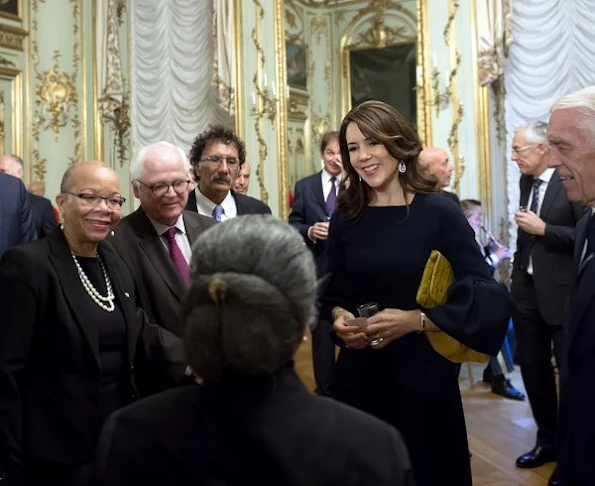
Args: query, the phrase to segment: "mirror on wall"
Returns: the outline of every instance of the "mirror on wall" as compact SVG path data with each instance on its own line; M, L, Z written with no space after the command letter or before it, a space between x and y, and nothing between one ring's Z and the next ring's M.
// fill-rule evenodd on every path
M288 92L287 115L287 164L288 184L290 191L298 179L322 169L318 151L320 140L326 131L339 129L342 118L351 107L369 99L379 99L396 107L412 123L416 124L418 105L416 83L418 53L417 0L382 1L352 0L325 2L314 0L285 0L285 39L286 47Z
M416 44L407 42L399 45L388 46L381 48L358 49L349 51L349 74L350 106L354 107L365 101L373 99L383 101L397 108L407 119L415 124L417 107L416 98Z

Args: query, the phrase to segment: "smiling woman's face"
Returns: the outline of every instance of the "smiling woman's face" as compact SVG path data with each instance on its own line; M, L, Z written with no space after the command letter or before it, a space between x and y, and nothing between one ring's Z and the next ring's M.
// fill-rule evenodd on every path
M71 194L62 193L57 196L56 200L63 218L64 232L72 240L81 245L92 243L98 243L104 239L121 217L121 208L113 209L109 207L107 201L103 200L94 207L90 207L81 199ZM88 194L97 195L105 198L114 197L121 197L121 189L116 173L111 169L100 164L85 163L74 170L68 183L67 192L75 194Z
M375 188L383 187L395 180L398 165L398 161L390 155L384 144L378 141L370 139L363 134L356 123L351 122L347 127L346 132L346 140L350 158L350 162L358 174L370 187Z

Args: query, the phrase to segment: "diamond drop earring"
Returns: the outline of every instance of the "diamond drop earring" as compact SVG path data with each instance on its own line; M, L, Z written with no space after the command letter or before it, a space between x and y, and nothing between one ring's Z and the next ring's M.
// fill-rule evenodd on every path
M407 168L403 160L401 160L398 165L398 171L402 174L404 174L406 172Z

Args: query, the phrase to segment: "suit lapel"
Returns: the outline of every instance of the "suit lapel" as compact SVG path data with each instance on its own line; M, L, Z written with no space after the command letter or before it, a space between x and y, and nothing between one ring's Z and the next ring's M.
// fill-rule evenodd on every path
M560 191L562 187L559 175L555 172L554 172L547 187L539 216L542 220L546 219L552 206Z
M138 335L138 326L136 322L136 316L135 305L131 298L132 289L127 286L127 280L131 279L125 279L123 273L125 271L115 255L104 245L100 245L99 252L108 272L117 303L121 308L126 324L128 360L130 365L132 365L136 347L136 343Z
M89 322L87 310L89 304L95 305L85 291L80 279L70 251L62 231L57 231L48 236L51 252L49 256L50 261L55 269L60 281L65 299L73 314L76 322L80 328L89 345L98 365L100 366L98 329L93 324Z
M144 251L152 265L155 267L157 274L162 278L173 293L181 299L186 290L180 276L164 246L143 209L141 207L135 212L134 225L140 248Z
M324 195L322 184L322 171L319 171L311 180L310 188L313 194L313 201L317 202L323 211L326 216L329 216Z

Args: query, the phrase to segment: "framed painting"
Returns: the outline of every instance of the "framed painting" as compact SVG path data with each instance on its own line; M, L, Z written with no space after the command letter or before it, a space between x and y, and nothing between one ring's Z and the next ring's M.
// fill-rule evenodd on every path
M307 67L306 50L304 46L296 44L288 43L286 45L286 61L287 81L288 85L305 91L307 88Z
M22 0L0 0L0 17L16 20L20 20L22 16L21 5Z

